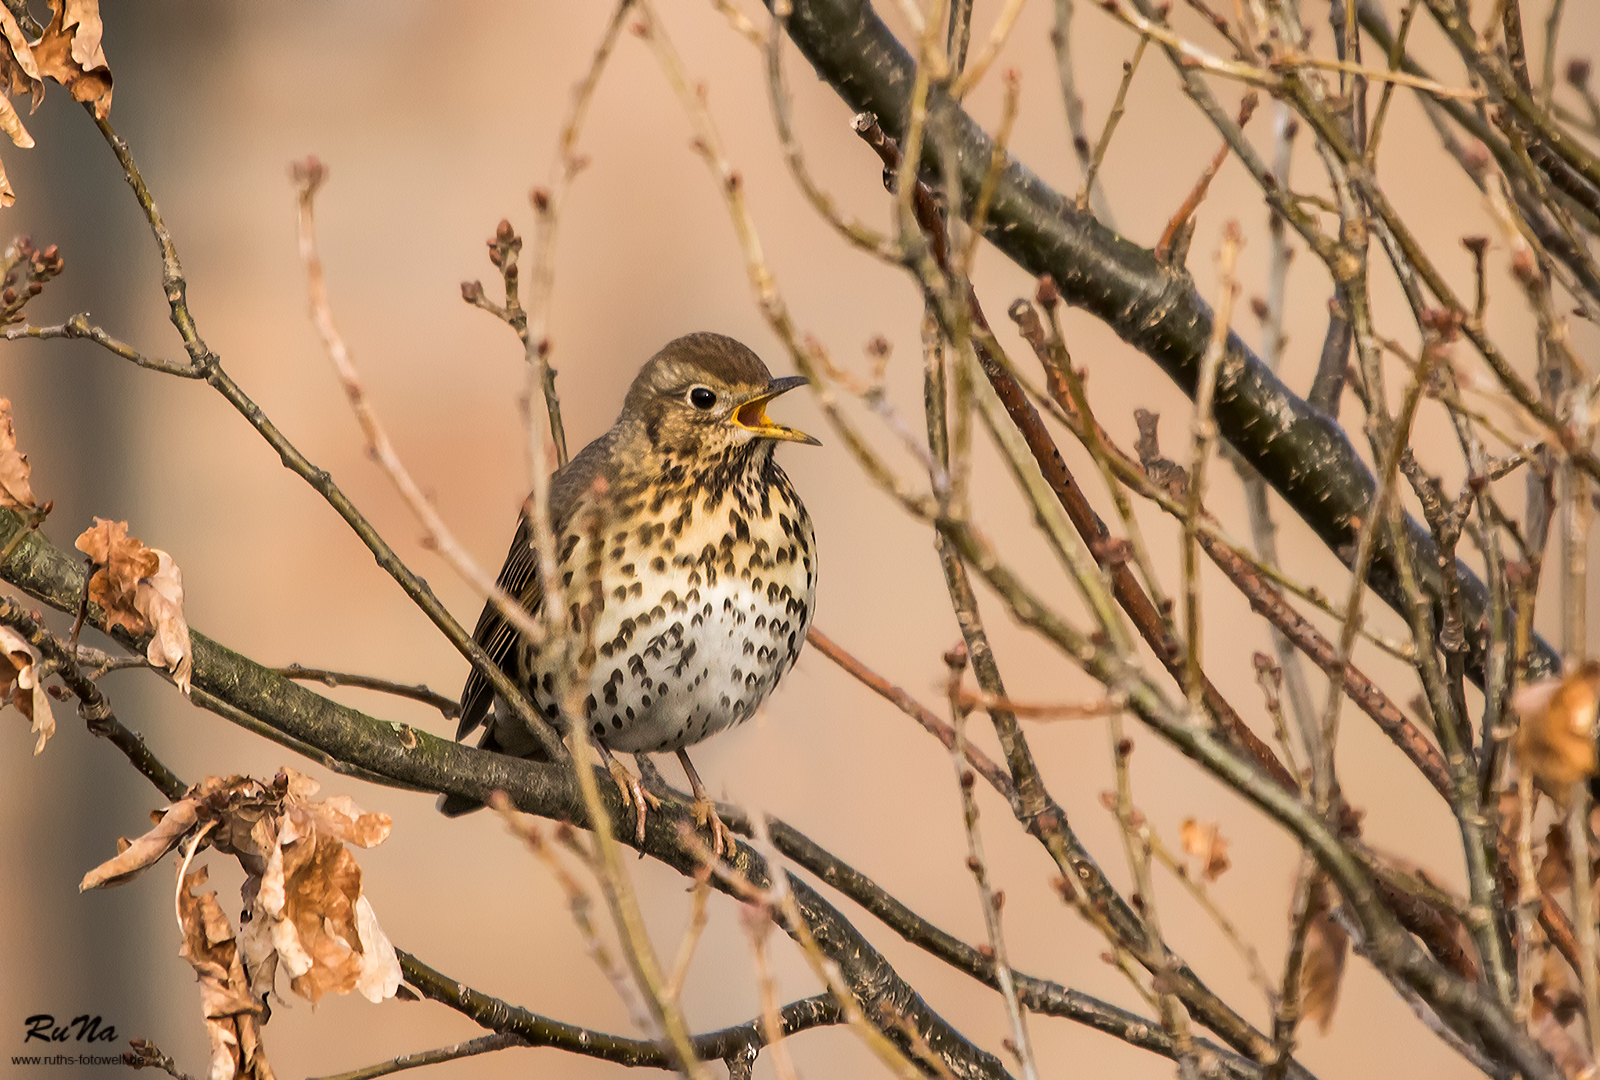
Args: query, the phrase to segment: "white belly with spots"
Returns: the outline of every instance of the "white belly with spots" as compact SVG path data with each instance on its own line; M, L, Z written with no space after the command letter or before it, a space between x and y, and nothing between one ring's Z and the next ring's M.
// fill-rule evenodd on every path
M749 718L794 661L804 641L814 607L814 573L800 567L744 570L738 576L668 565L663 572L648 570L641 574L640 598L609 604L596 625L597 654L589 688L593 699L588 725L595 737L617 751L660 752L683 748ZM663 601L646 607L642 597L661 596Z

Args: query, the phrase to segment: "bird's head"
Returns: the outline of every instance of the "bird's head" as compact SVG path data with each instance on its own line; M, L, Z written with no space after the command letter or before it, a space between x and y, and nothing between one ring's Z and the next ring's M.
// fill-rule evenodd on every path
M701 332L674 339L646 363L628 391L623 416L631 419L653 450L702 460L761 439L821 445L816 438L768 419L765 408L772 399L806 383L804 376L775 378L755 353L730 337Z

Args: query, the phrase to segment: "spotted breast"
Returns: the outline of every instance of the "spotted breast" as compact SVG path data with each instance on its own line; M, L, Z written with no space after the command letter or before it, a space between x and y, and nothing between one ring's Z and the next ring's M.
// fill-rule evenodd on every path
M652 752L677 751L748 719L798 657L816 604L815 537L810 517L773 455L770 440L745 445L704 471L687 472L682 484L658 483L638 499L615 504L616 523L607 527L603 514L590 528L605 528L604 552L598 560L585 556L585 537L570 531L562 540L561 572L566 582L571 632L593 637L585 712L593 738L615 751ZM515 672L519 682L533 689L535 703L553 718L559 715L556 665L562 661L524 640L519 646ZM605 601L590 625L586 609L594 593L581 564L597 562ZM669 458L663 462L668 477L676 472Z

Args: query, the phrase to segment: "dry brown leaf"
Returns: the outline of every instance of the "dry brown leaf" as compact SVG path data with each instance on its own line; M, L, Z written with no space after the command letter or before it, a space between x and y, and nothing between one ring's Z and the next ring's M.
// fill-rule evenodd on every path
M1329 910L1324 910L1312 916L1308 926L1300 973L1302 1014L1305 1019L1316 1021L1322 1034L1327 1035L1337 1005L1347 952L1348 936Z
M1536 1014L1529 1022L1529 1032L1551 1055L1567 1080L1593 1080L1596 1075L1595 1065L1582 1045L1551 1013L1536 1010Z
M44 88L41 74L23 30L10 9L0 5L0 33L4 39L4 46L0 48L0 94L15 95L26 92L31 96L31 109L36 109L43 99ZM14 139L18 146L29 147L33 145L30 137L26 142Z
M153 634L147 649L147 658L150 664L171 669L176 684L185 695L189 695L192 666L191 638L183 611L184 594L181 571L167 553L158 549L150 549L158 558L158 568L155 574L140 579L136 586L134 605L152 629Z
M9 9L0 4L0 34L4 40L0 44L0 127L18 148L32 148L34 141L8 96L26 92L30 94L33 108L37 109L44 91L43 82L29 43L15 17ZM15 203L15 194L4 171L0 165L0 207L9 207Z
M106 629L120 626L134 636L152 632L146 655L151 664L170 669L180 690L188 695L192 670L192 641L183 611L184 592L181 572L167 552L148 547L127 533L128 524L95 517L95 526L81 534L74 543L99 567L89 581L89 598L106 612Z
M14 426L11 400L0 397L0 506L25 511L35 510L38 504L31 489L31 467L26 456L18 451Z
M133 879L179 844L200 821L200 800L190 795L171 805L153 828L123 848L119 841L119 854L87 873L79 884L80 891L117 886Z
M1521 719L1514 743L1520 768L1532 776L1541 789L1564 807L1573 784L1597 772L1595 728L1597 710L1600 706L1600 662L1586 661L1568 676L1523 686L1513 695L1510 704Z
M1221 837L1219 826L1215 823L1203 825L1191 817L1182 823L1181 834L1182 845L1186 854L1198 860L1202 877L1208 881L1215 881L1232 865L1227 850L1229 843Z
M212 891L195 897L193 889L205 883L208 871L203 867L183 878L177 894L178 914L185 938L179 954L191 963L199 978L203 1014L212 1048L210 1080L273 1080L274 1076L261 1044L259 1028L263 1011L262 1003L252 992L231 926Z
M0 645L4 658L0 663L0 706L13 703L32 723L31 731L38 736L33 754L40 754L56 729L48 695L45 691L39 675L40 653L12 627L0 626Z
M112 98L112 75L101 45L103 29L99 12L99 0L49 0L54 16L41 39L31 47L40 73L61 83L77 101L92 104L96 117L103 120L108 114Z
M1569 966L1560 952L1546 943L1543 947L1538 976L1533 989L1532 1015L1536 1017L1543 1013L1552 1013L1559 1024L1567 1024L1578 1016L1583 1007L1583 998Z
M1556 824L1549 827L1546 838L1546 849L1536 871L1536 881L1543 891L1557 891L1570 886L1572 865L1567 835L1563 826Z
M253 906L256 917L266 923L280 963L290 975L292 989L315 1002L326 994L358 990L375 1002L393 995L401 975L393 949L361 892L361 870L344 843L372 846L387 837L392 823L386 814L363 814L347 796L320 802L311 799L318 785L287 768L279 774L286 783L285 813L280 822L277 847L272 851Z
M94 526L81 534L75 541L75 547L89 556L98 568L89 581L89 599L104 609L107 630L120 626L132 635L142 635L150 628L135 604L139 579L155 574L160 568L159 556L137 539L128 535L128 523L112 521L96 517Z
M1583 999L1570 968L1559 952L1546 944L1544 948L1538 978L1533 989L1531 1010L1528 1022L1529 1032L1550 1053L1569 1080L1593 1080L1595 1074L1594 1064L1582 1042L1574 1037L1569 1026L1583 1014Z

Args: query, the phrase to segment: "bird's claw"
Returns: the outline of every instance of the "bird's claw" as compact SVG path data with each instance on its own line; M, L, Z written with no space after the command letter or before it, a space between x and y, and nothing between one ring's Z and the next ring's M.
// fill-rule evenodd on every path
M694 800L691 808L695 820L698 826L709 829L711 836L713 854L719 858L734 848L735 842L733 835L717 813L714 802L709 797L699 797Z
M640 845L644 843L647 808L660 809L662 803L660 799L644 789L639 778L618 760L610 758L607 763L608 769L625 805L633 806L636 811L635 841Z

